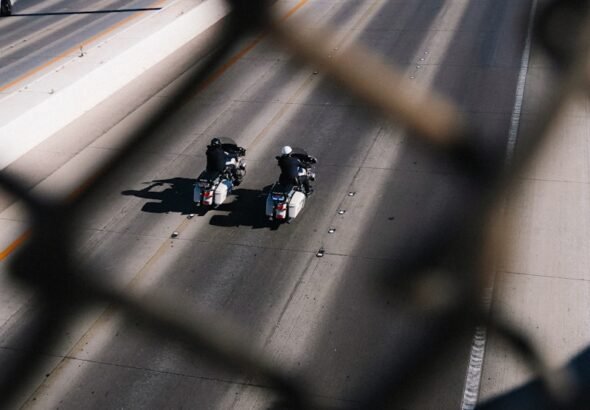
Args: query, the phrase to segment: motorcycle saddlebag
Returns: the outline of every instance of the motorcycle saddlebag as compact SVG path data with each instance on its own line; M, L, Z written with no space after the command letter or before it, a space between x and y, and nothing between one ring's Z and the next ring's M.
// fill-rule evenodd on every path
M232 186L231 182L227 180L223 180L217 187L215 191L214 200L214 204L216 205L220 205L224 202L227 197L227 195L231 192Z
M305 204L306 198L305 194L297 190L292 196L289 202L288 210L288 214L289 218L295 218L303 208Z

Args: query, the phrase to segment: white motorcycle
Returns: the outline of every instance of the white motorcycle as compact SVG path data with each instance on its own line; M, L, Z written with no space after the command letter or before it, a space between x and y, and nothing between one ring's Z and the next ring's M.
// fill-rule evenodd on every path
M299 185L293 184L283 184L277 181L271 188L266 201L266 215L270 221L290 223L293 219L297 217L304 207L309 193L305 193ZM315 181L315 176L312 167L317 161L317 159L307 154L307 152L300 148L293 148L291 155L297 158L301 162L302 166L299 170L299 178L306 178L310 181Z
M227 155L226 167L223 172L219 172L203 171L198 178L194 188L193 199L197 206L201 205L208 206L217 207L223 203L232 191L234 187L240 184L246 172L246 163L244 158L246 153L245 149L238 146L231 138L221 138L222 148Z

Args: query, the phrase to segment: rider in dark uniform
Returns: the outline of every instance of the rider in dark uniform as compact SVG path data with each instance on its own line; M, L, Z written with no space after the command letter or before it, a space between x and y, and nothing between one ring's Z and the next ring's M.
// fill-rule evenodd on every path
M279 181L282 185L287 185L291 184L303 187L306 196L312 192L310 185L308 176L300 176L299 171L303 166L303 165L298 158L291 156L292 149L288 146L284 146L281 151L281 155L277 157L278 163L281 170Z
M226 154L222 147L221 141L217 138L213 138L210 145L207 146L206 156L207 160L206 170L210 172L217 172L222 173L226 168Z

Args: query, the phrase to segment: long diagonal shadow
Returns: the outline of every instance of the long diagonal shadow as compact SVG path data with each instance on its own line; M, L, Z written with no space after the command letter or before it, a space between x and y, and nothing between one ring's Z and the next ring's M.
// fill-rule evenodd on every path
M151 11L158 11L162 9L161 7L154 7L150 8L138 8L118 9L96 10L69 11L57 12L28 13L13 13L12 16L15 17L24 17L47 16L70 15L99 14L120 13L129 13Z

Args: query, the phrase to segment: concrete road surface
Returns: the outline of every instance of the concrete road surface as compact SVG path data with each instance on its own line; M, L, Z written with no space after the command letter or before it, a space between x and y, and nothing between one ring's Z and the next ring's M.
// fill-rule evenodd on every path
M511 245L510 255L498 264L498 272L492 305L492 313L509 321L520 328L530 339L552 367L562 367L574 356L590 346L590 255L589 214L590 195L588 183L589 168L588 155L588 140L590 136L590 102L584 95L579 95L570 102L550 139L530 169L520 176L518 186L510 193L505 210L509 234L506 239ZM531 369L494 333L488 339L480 392L482 401L531 378ZM551 97L549 90L556 86L555 67L539 45L533 43L523 102L521 121L521 134L529 133L538 122L539 110ZM542 6L545 1L540 1L538 7Z
M221 76L184 106L157 142L140 147L138 156L85 219L76 223L81 267L88 265L119 287L149 299L167 297L201 315L228 318L240 329L244 346L261 349L271 361L307 380L316 400L331 406L353 405L359 391L378 382L386 367L405 359L410 348L433 326L427 316L408 311L397 297L383 293L375 279L379 274L392 271L405 249L420 240L422 232L448 211L449 198L463 198L462 179L446 162L413 145L403 131L373 115L367 107L310 67L295 65L291 56L267 39L248 38ZM482 132L480 143L504 151L510 127L532 0L493 0L467 1L437 0L375 1L295 0L277 2L282 14L297 7L293 20L314 27L327 23L339 31L335 51L352 41L360 41L405 71L406 76L420 85L431 86L455 102ZM270 387L253 375L231 371L206 357L196 357L171 340L145 332L141 323L122 319L112 307L100 306L84 314L63 332L61 344L39 354L45 358L43 373L22 398L26 408L268 408L274 397ZM66 193L76 189L80 176L120 147L130 126L146 118L171 95L165 84L178 76L191 50L202 50L214 32L201 37L11 165L12 169L37 176L39 193ZM274 156L284 144L304 147L318 158L316 190L302 214L291 224L271 228L264 219L264 191L279 176ZM227 204L187 219L195 211L190 201L193 180L205 166L204 150L211 137L230 136L247 149L248 175ZM421 387L396 401L394 408L423 409L455 409L461 406L471 344L471 335L453 341L454 349L425 377L420 377ZM0 363L21 353L11 339L35 309L26 293L5 287L0 328ZM25 217L15 201L3 200L1 244L7 244L24 229ZM401 230L409 224L414 228L411 237L401 237ZM319 248L325 249L325 257L315 256Z

